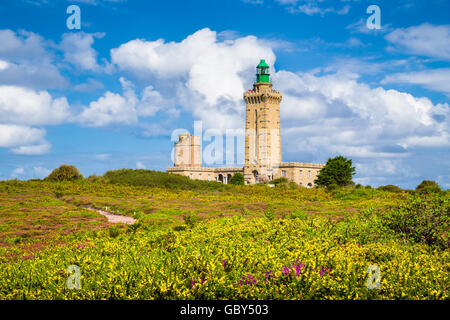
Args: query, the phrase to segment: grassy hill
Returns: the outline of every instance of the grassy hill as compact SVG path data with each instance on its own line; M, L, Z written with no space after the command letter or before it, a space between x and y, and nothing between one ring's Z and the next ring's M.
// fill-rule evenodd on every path
M0 181L0 272L3 276L0 285L0 299L292 299L449 299L448 290L450 264L448 234L450 210L449 192L423 194L411 192L356 188L328 191L321 189L307 189L281 184L272 189L264 185L246 186L223 185L213 182L193 181L181 176L144 170L117 170L100 177L69 182L33 181ZM103 216L85 208L96 208L134 217L139 221L131 226L109 224ZM69 290L66 285L69 265L78 265L81 271L81 290ZM369 266L377 266L380 270L380 289L368 289L367 284Z

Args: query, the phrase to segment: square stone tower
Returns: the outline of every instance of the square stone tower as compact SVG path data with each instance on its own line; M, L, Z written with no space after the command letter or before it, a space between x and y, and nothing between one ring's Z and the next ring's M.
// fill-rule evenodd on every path
M282 94L272 89L272 84L270 81L269 67L263 59L257 66L257 74L256 81L253 86L253 90L244 93L244 99L246 103L246 126L244 178L247 184L251 184L271 180L278 175L278 169L281 164L281 146L280 123L280 105L282 98Z
M179 135L179 141L175 143L174 152L174 167L201 167L202 162L201 153L201 144L200 137L191 135L187 133Z

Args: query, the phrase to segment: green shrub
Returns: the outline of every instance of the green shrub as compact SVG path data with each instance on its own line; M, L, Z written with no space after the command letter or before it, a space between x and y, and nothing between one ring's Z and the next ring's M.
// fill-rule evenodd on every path
M50 174L50 175L45 178L46 180L55 181L71 181L76 180L83 179L83 176L75 166L71 165L61 165L60 167L53 170Z
M441 192L442 190L438 184L434 181L427 180L423 180L416 188L416 191L420 193L432 193Z
M448 249L449 245L448 233L450 224L450 201L448 197L443 197L436 195L419 195L408 195L407 202L392 208L386 213L382 215L382 220L385 225L397 233L401 235L406 239L410 239L416 242L420 242Z
M387 186L382 186L378 187L378 190L391 192L395 192L398 193L403 191L402 189L397 186L393 185L385 185Z
M244 176L240 173L235 173L230 180L230 184L237 185L244 185L245 183Z
M138 169L120 169L106 172L103 177L109 182L115 184L139 186L157 187L171 189L196 190L217 190L219 191L228 190L234 186L230 185L226 185L215 181L208 181L194 180L182 175L150 170Z

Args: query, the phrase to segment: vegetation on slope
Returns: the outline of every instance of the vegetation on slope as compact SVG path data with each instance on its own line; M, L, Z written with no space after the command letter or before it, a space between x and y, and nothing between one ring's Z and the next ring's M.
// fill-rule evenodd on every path
M449 191L427 193L383 190L368 188L308 189L280 183L273 189L264 185L244 186L204 185L180 176L136 170L117 170L97 178L71 181L0 181L0 273L4 275L0 284L0 299L291 299L449 299L448 291L450 264L448 245L449 207ZM133 216L139 221L131 226L109 224L104 218L84 207L101 208L110 212ZM81 290L69 290L66 285L69 265L78 265L81 271ZM367 288L369 266L379 266L381 274L379 290ZM187 181L181 188L170 185L172 176Z

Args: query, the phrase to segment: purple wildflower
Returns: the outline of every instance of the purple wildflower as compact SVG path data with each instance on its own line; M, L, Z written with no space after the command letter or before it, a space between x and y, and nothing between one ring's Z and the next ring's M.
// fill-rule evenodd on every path
M304 267L306 266L302 263L300 263L299 264L298 259L295 264L292 264L292 266L295 270L296 274L296 276L299 276L301 272L303 267Z
M283 267L283 272L284 276L286 276L290 275L291 271L288 267Z
M253 275L249 274L247 274L247 279L245 281L246 284L249 285L257 284L257 281Z
M320 276L323 276L327 270L328 275L331 275L331 268L323 268L321 265L320 270Z

